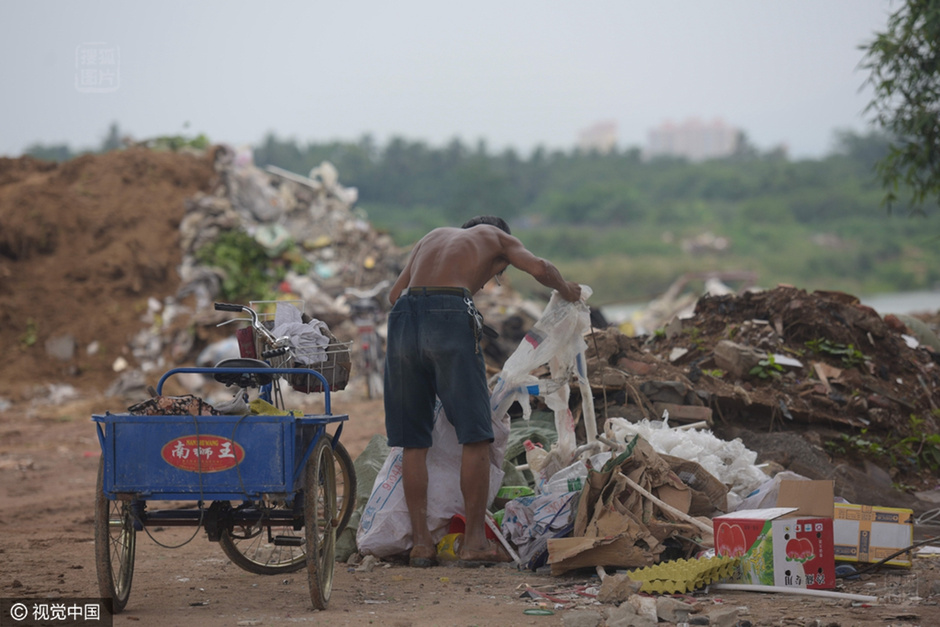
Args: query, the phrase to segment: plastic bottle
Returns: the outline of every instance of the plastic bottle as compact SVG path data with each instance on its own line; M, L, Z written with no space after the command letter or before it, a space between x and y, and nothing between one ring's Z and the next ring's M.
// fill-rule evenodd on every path
M524 441L524 445L527 463L533 474L538 474L547 462L549 454L545 449L528 439Z
M543 493L550 493L559 494L574 491L580 491L586 479L588 472L587 466L580 460L569 466L559 471L546 481L542 489Z

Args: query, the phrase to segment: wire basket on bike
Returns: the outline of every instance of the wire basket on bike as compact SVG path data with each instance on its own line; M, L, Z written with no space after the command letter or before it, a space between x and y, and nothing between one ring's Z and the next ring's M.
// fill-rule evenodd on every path
M303 366L317 371L325 378L331 391L341 390L345 389L348 383L351 369L350 348L352 342L340 342L331 332L327 331L330 341L326 350L326 361ZM308 374L299 373L287 375L288 382L295 390L305 393L323 392L322 382L317 378Z
M324 325L323 330L329 342L321 354L325 355L324 361L313 363L305 363L298 360L296 351L289 344L285 344L288 338L276 338L272 333L274 325L274 309L279 304L290 304L302 312L303 308L303 301L251 301L249 309L254 312L251 326L240 329L236 332L241 356L249 358L263 358L274 368L308 368L316 371L323 375L332 391L345 389L348 382L351 368L350 349L351 342L340 342ZM320 379L311 375L299 373L286 375L288 382L295 390L305 393L323 392L323 385Z

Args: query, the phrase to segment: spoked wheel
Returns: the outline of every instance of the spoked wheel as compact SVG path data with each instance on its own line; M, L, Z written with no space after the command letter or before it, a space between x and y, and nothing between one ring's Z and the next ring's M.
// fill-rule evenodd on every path
M337 442L332 450L335 462L336 495L338 524L336 530L336 535L339 536L345 529L356 506L357 488L357 479L353 461L347 450L341 442Z
M384 393L384 385L382 368L383 364L379 349L379 336L373 333L365 343L364 349L365 355L365 366L364 370L366 381L366 391L368 399L381 398Z
M258 520L251 524L235 524L231 531L221 530L219 541L222 550L231 561L248 572L265 575L274 575L296 572L306 566L306 543L303 529L289 521L276 525L264 520L263 509L268 511L275 506L267 502L240 506L241 510L258 507ZM342 443L336 443L333 452L335 469L336 501L337 537L345 529L355 508L357 481L353 460ZM329 442L333 446L331 435ZM279 511L285 511L282 506Z
M326 609L330 597L333 579L337 520L337 500L335 478L335 464L329 439L320 437L305 467L304 496L304 522L306 542L306 557L310 595L313 607L320 610Z
M104 494L103 485L104 462L103 457L99 463L95 505L95 554L98 585L100 597L111 600L111 612L116 615L125 608L130 593L133 574L136 544L136 536L130 500L110 499Z
M265 502L255 504L251 503L241 506L239 510L250 510L256 508L258 519L251 523L235 524L231 531L223 529L219 537L219 543L223 551L230 560L242 569L256 574L275 575L298 571L306 565L304 532L288 518L274 525L264 512L283 513L290 510ZM296 519L302 514L298 511Z

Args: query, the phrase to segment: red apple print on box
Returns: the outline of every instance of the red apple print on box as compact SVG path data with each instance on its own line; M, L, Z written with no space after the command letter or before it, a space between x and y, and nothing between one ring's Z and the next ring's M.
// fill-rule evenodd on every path
M814 551L811 541L805 538L792 538L787 542L786 549L787 560L804 563L815 558Z
M747 551L748 548L743 529L739 525L734 525L732 528L732 556L737 557L743 556Z
M732 525L723 522L719 527L715 540L717 550L721 556L740 557L746 553L747 549L745 537L743 529L738 525Z
M814 549L812 542L806 538L798 538L802 548L802 561L809 561L815 558Z
M800 559L800 554L802 550L800 540L796 538L792 538L787 542L786 547L786 555L787 559L795 561Z

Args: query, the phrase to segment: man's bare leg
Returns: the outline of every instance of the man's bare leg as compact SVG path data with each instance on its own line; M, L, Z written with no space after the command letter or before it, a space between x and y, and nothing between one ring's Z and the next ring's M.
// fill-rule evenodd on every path
M412 562L416 565L430 565L436 555L436 548L428 527L427 499L428 487L428 475L426 463L428 448L404 448L402 462L403 484L404 492L412 529L413 548L411 554ZM415 563L415 559L428 560L428 563Z
M461 467L461 485L466 515L466 523L461 554L468 559L478 559L487 554L492 555L493 550L485 536L485 513L489 489L490 462L489 450L490 444L487 440L475 443L463 445Z

